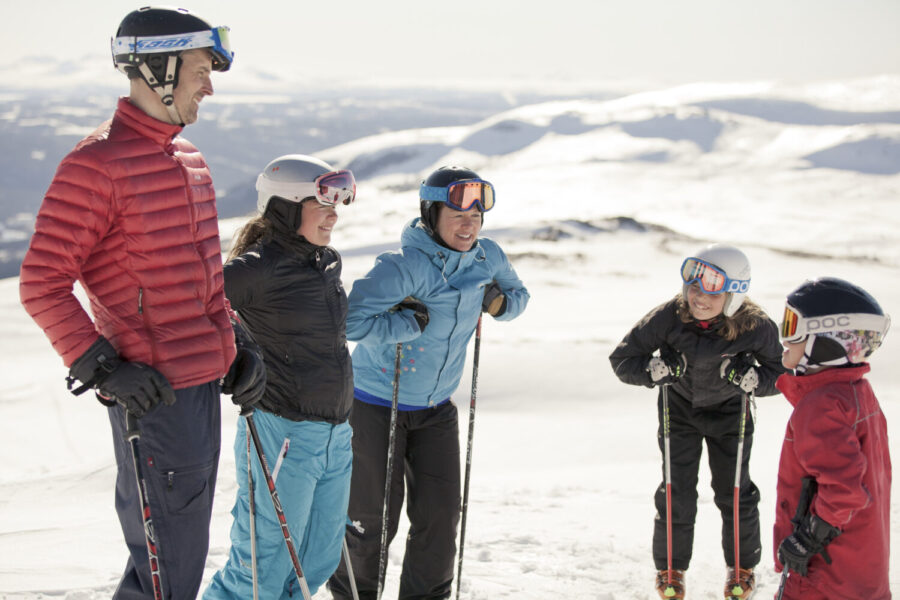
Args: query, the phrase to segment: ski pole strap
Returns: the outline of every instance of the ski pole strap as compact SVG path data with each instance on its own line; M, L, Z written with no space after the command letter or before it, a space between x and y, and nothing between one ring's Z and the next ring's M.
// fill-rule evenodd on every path
M807 476L802 479L801 492L794 518L790 521L794 524L795 529L799 527L803 520L810 511L812 501L817 492L817 481L812 476Z

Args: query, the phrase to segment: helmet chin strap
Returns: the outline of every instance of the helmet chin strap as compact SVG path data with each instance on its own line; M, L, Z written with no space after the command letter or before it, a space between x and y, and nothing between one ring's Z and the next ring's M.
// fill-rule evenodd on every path
M174 124L184 126L184 122L178 112L174 102L174 93L176 74L178 62L178 56L173 54L168 56L165 77L165 82L159 82L145 61L140 64L138 68L147 85L159 95L161 100Z

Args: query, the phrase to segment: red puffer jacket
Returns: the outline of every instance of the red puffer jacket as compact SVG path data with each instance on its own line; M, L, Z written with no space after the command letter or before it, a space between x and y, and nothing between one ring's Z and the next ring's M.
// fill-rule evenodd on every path
M114 118L82 141L61 163L43 201L20 275L20 298L26 310L43 330L68 367L102 334L128 360L148 363L162 372L176 389L202 384L223 376L235 356L234 336L225 295L214 189L206 162L196 147L178 135L182 128L157 121L121 97ZM80 281L90 300L93 322L73 293L73 281Z
M777 570L782 570L777 555L778 546L794 529L790 521L796 510L804 476L813 476L818 484L818 491L811 504L811 512L842 531L826 548L834 563L827 565L820 554L811 558L806 584L813 587L812 596L833 599L885 600L891 597L889 585L890 516L891 465L885 417L869 383L864 377L870 365L845 368L831 368L815 374L802 376L782 375L776 384L794 407L783 443L778 476L776 516L773 538Z

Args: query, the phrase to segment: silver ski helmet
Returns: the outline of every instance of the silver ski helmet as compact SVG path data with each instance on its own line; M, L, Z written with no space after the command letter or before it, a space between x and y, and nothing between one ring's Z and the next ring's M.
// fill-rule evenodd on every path
M349 204L355 200L356 184L352 172L345 170L336 171L326 162L315 157L299 154L289 154L272 160L259 175L256 182L257 198L257 209L261 215L268 217L274 221L276 211L291 231L297 231L301 223L301 203L307 199L315 199L321 204L333 206L338 203Z
M870 294L858 286L840 278L824 277L805 282L788 295L781 325L781 339L786 342L806 342L804 354L796 368L797 373L802 373L812 367L827 366L837 366L862 363L879 348L890 327L890 318Z
M687 301L688 288L694 282L699 280L704 293L716 294L725 292L726 298L723 308L723 316L732 317L743 303L749 288L751 273L749 261L742 251L731 245L714 243L704 247L697 253L685 259L682 264L683 298ZM716 285L707 287L707 281L712 281Z

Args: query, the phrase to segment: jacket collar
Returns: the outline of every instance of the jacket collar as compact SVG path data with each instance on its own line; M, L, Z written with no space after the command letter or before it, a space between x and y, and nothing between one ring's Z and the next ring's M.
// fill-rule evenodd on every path
M828 368L817 373L804 375L783 374L776 380L776 386L788 400L794 406L811 391L815 389L831 383L852 382L862 379L864 375L870 371L870 365L867 363L852 367L838 367Z
M116 112L113 119L115 125L117 121L134 130L164 147L168 146L177 135L183 130L182 126L162 122L152 117L136 106L131 103L128 97L119 97Z

